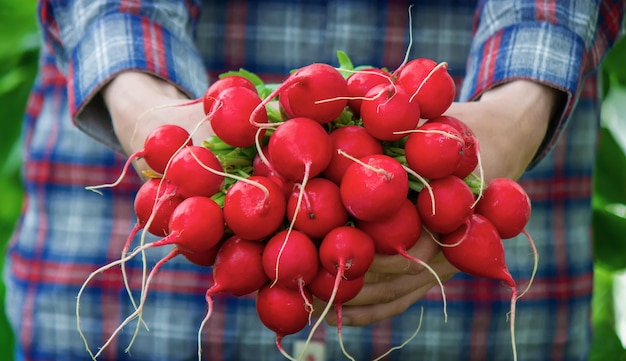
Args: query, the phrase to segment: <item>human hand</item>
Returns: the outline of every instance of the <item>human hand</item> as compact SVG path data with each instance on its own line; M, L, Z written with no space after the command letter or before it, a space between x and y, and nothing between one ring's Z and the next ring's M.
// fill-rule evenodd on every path
M153 129L165 124L176 124L181 126L191 133L203 119L204 115L202 101L182 106L174 106L191 102L189 98L173 85L161 79L145 73L129 71L118 74L103 90L103 96L112 118L114 128L119 141L127 155L142 149L147 136ZM199 144L213 133L209 121L204 121L193 134L193 144ZM144 161L140 159L134 162L135 169L140 173L148 168Z
M434 286L439 283L431 272L420 264L401 255L376 255L372 264L365 276L365 282L363 288L357 296L342 306L342 324L352 326L364 326L402 313L421 298ZM412 256L428 264L438 276L442 282L452 277L458 270L447 262L442 253L439 246L429 233L423 231L419 239L414 246L406 251ZM335 325L337 322L335 313L329 313L326 317L327 323ZM321 302L314 307L320 310L324 308Z
M466 123L474 133L478 141L485 181L499 176L513 179L519 178L529 165L544 140L550 122L560 115L565 99L565 93L541 84L524 80L517 80L493 88L483 93L478 101L454 103L447 111L445 115L456 117Z

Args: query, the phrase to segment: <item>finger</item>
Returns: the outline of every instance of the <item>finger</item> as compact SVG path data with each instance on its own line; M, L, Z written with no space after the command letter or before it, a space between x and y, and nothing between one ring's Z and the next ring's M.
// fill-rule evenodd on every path
M388 277L386 281L375 283L364 283L363 287L357 296L345 304L349 305L368 305L382 303L389 303L410 293L414 290L422 285L437 283L437 278L430 271L424 270L416 275L384 275ZM459 271L451 265L443 260L433 266L433 270L442 283Z
M395 316L400 315L421 298L437 283L435 281L422 286L403 296L393 301L388 303L359 306L350 306L346 305L342 307L342 324L346 326L363 326ZM333 325L337 324L337 314L329 314L326 318L327 323Z
M408 259L402 255L397 255L376 255L369 270L373 272L396 274L418 274L425 268L417 262ZM424 231L415 245L406 251L411 255L425 262L427 262L436 254L440 251L439 245L435 242L429 233Z
M346 305L367 305L385 303L391 302L413 291L421 285L436 282L434 277L426 271L416 275L394 275L390 281L383 282L364 284L358 295L346 303Z

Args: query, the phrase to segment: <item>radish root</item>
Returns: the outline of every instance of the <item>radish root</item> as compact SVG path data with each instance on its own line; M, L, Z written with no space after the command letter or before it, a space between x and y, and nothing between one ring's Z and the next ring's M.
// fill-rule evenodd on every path
M372 361L377 361L381 360L387 356L393 351L401 349L414 339L420 331L423 319L424 309L425 308L421 307L420 317L417 328L416 329L411 336L400 345L393 347L386 352L375 359Z

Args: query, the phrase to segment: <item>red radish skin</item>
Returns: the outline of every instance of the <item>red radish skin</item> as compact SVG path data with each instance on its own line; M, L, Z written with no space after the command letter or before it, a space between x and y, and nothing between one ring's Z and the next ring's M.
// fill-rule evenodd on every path
M442 295L444 308L444 319L447 320L447 304L444 287L438 275L427 263L416 257L408 253L408 250L414 246L419 240L421 235L422 225L418 212L412 202L408 199L404 199L401 203L400 209L390 216L384 219L376 221L357 221L357 227L371 236L374 242L376 254L391 255L399 254L409 260L419 264L430 272L436 279L440 287Z
M371 67L373 68L367 68L361 69L352 74L346 79L347 83L348 93L349 100L348 101L348 106L353 112L356 117L360 117L360 107L362 102L361 98L365 97L369 90L378 85L392 83L392 79L391 74L381 69Z
M268 283L258 291L256 299L256 307L259 318L265 326L276 334L276 345L280 352L289 360L296 360L283 349L281 342L284 337L298 332L304 329L309 322L311 310L308 305L312 303L313 298L309 290L304 289L302 293L297 290L286 288L276 285L272 286Z
M205 297L208 307L207 313L199 328L198 335L198 359L201 360L201 339L202 331L212 314L213 308L213 296L217 294L224 293L240 296L246 295L256 291L263 287L268 282L268 278L264 273L262 261L262 257L264 244L254 241L245 240L239 237L235 236L226 240L220 248L216 256L215 263L213 267L213 284L206 292Z
M309 284L308 286L315 295L316 291L327 304L316 322L312 327L305 345L305 350L314 333L330 310L332 305L339 305L354 297L362 287L365 273L373 261L374 257L374 241L365 232L349 226L342 226L334 229L325 236L320 245L320 259L323 266L317 276L311 282L317 282L317 284ZM348 358L353 359L345 350L342 344L342 350ZM341 287L345 282L349 288L344 291ZM319 289L324 286L328 287L325 292ZM354 285L354 280L360 281ZM336 315L340 320L340 314Z
M270 138L268 145L268 153L275 171L290 181L301 182L305 179L308 167L308 179L319 175L330 163L332 155L332 146L330 138L325 129L317 122L309 118L300 117L288 120L277 127Z
M317 275L310 283L307 287L312 293L313 296L325 302L327 302L331 300L336 278L336 273L331 273L322 267L319 270ZM364 275L351 279L340 279L335 296L332 300L334 305L341 305L353 299L359 293L363 286L365 276Z
M380 141L370 135L363 127L356 125L349 125L333 130L330 135L333 150L333 154L329 164L323 172L323 176L328 179L339 185L345 170L354 162L336 151L341 150L346 153L355 158L360 158L368 155L377 154L383 154L383 148Z
M471 189L462 179L452 175L442 178L433 180L429 182L432 193L424 191L419 192L417 199L417 209L420 217L424 225L432 232L443 234L449 233L455 230L468 221L468 217L472 214L475 199Z
M531 212L531 202L526 192L519 183L511 179L505 178L496 178L489 181L483 193L476 206L476 213L483 215L496 227L501 238L506 239L512 238L520 234L525 228L530 218Z
M147 229L151 234L162 237L166 236L169 232L169 220L170 216L174 210L183 200L181 197L177 196L174 188L170 183L159 178L150 178L141 186L136 195L134 201L134 208L138 223L137 225L142 228L147 225Z
M375 251L374 240L367 233L360 229L349 226L341 226L332 230L325 236L320 245L319 251L319 255L322 266L333 275L341 271L344 279L349 280L363 276L373 262Z
M257 137L261 137L265 134L265 129L260 129L250 122L251 115L254 110L262 101L257 92L243 87L231 87L218 94L211 111L210 122L212 128L217 136L228 145L244 148L255 145ZM253 120L255 124L263 124L268 122L268 117L267 112L257 112Z
M422 223L416 208L408 198L401 201L401 207L395 212L382 220L372 221L357 221L357 227L372 238L375 248L377 254L391 255L398 254L400 249L407 250L413 246L418 241L421 234Z
M290 118L304 117L312 119L321 124L326 124L337 118L343 111L347 104L348 89L347 82L338 70L327 64L315 63L303 67L291 74L278 88L279 101Z
M229 188L225 196L223 207L225 221L229 229L236 235L249 240L261 240L273 234L282 224L286 209L286 202L283 191L275 182L266 177L252 175L247 178L247 182L237 181Z
M459 166L463 158L464 143L460 133L456 129L449 125L441 123L426 123L421 126L415 132L411 132L406 139L405 148L406 161L410 168L423 177L430 179L435 179L444 177L453 174Z
M214 201L210 198L198 196L194 196L183 200L174 211L170 217L169 226L170 233L166 237L145 246L157 247L170 244L174 244L185 251L199 253L207 252L221 240L225 230L223 211L221 207Z
M223 172L223 168L215 154L206 148L201 146L187 146L179 151L173 158L164 177L175 186L178 195L185 198L195 196L201 196L210 197L219 191L222 187L224 183L224 177L208 170L205 167L212 169L218 172Z
M471 215L469 224L463 226L451 233L441 236L440 241L444 244L456 246L450 247L442 247L442 251L447 260L454 266L463 272L476 277L489 278L504 281L512 290L511 300L510 323L513 354L513 359L517 360L515 337L515 310L518 290L517 286L506 265L505 254L501 238L495 226L484 216L475 213Z
M410 94L401 88L387 84L376 86L368 91L366 95L367 99L362 101L360 111L360 115L365 129L375 138L384 141L394 141L399 140L406 135L397 133L400 132L415 129L419 123L420 119L420 108L417 102L410 102ZM382 93L382 96L376 96Z
M272 162L269 156L267 149L267 144L261 148L260 151L268 162L264 162L259 152L253 157L253 169L252 174L254 175L263 176L268 178L275 182L283 191L284 195L286 199L290 196L293 190L295 185L293 181L288 181L282 176L276 172L271 164Z
M193 252L189 252L182 249L178 249L180 254L184 256L189 262L198 266L204 267L208 267L213 265L218 251L222 243L218 243L207 251L201 253Z
M301 189L295 188L287 202L287 208L286 215L289 222L294 221L293 225L295 229L304 233L313 239L321 239L330 231L337 227L342 226L348 221L348 213L343 205L340 194L339 186L329 180L322 178L312 178L306 185L303 190L304 193L300 208L297 213L296 210Z
M139 158L143 158L148 166L154 171L160 174L163 174L172 157L183 147L192 145L192 140L189 132L178 125L169 124L167 125L162 125L152 130L145 139L143 149L140 150L130 155L123 167L121 174L114 183L87 187L85 188L98 192L99 188L113 187L119 184L124 177L133 161Z
M120 259L124 259L133 240L140 230L145 230L154 235L162 237L166 236L169 232L169 220L176 207L182 202L182 198L176 196L174 191L168 183L156 178L150 178L143 184L135 195L134 204L134 208L137 219L136 224L130 232L123 246ZM120 268L124 284L132 304L136 310L137 307L131 291L126 272L125 262L121 262Z
M363 275L357 278L347 280L342 278L340 272L335 275L328 272L325 268L321 267L317 275L307 287L312 293L312 295L323 301L328 302L318 320L312 327L309 333L309 336L301 353L301 357L305 353L306 349L316 330L323 321L331 306L335 307L335 315L337 319L337 327L338 337L342 351L348 359L353 359L345 349L341 335L342 329L342 305L355 297L363 287L365 276Z
M348 212L358 219L367 221L382 219L394 213L400 206L408 194L408 176L402 165L395 159L389 156L376 154L360 158L346 169L340 187L342 200Z
M495 178L488 182L487 186L478 202L476 206L476 213L481 214L491 222L497 230L502 239L509 239L515 237L520 234L524 234L529 243L534 257L534 263L532 273L525 289L519 294L518 298L521 298L530 288L533 282L538 266L538 253L533 238L526 229L531 213L531 202L528 195L521 185L512 179L504 178Z
M448 72L446 63L442 63L438 64L433 60L425 58L418 58L410 61L403 66L399 71L397 78L397 85L410 94L419 105L422 118L427 119L435 118L443 114L450 106L454 100L456 92L456 86L451 76Z
M470 175L476 168L479 162L478 141L473 132L465 123L456 117L448 116L441 116L427 121L430 123L434 123L434 122L447 124L453 126L461 135L464 141L463 156L459 165L453 174L463 179Z
M184 146L192 145L191 136L187 130L179 126L172 124L158 126L147 137L144 144L143 158L151 169L158 173L163 174L170 160L179 149ZM128 158L133 159L132 156Z
M230 75L217 80L209 86L203 97L203 107L205 114L209 114L214 104L216 99L221 92L227 89L234 87L241 87L251 90L249 91L257 92L255 85L248 79L242 76L236 75Z
M303 233L295 230L283 230L278 232L268 240L264 250L263 259L264 270L267 276L273 281L273 285L277 285L290 288L301 289L315 277L319 268L319 258L316 246L310 238Z

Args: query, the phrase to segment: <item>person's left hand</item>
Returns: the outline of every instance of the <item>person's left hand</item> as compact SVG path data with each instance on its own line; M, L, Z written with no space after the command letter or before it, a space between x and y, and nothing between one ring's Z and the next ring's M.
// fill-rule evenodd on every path
M418 263L408 259L401 255L376 255L373 263L365 276L365 283L360 293L342 307L342 324L352 326L364 326L402 313L422 297L433 287L438 287L438 282L431 272ZM419 241L407 252L411 255L428 264L438 275L442 282L452 277L458 270L448 263L441 252L440 247L427 232L423 231ZM329 312L325 320L334 326L337 322L335 312ZM322 303L316 305L316 309L323 309Z

